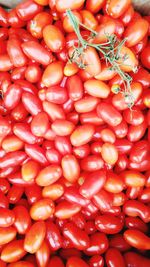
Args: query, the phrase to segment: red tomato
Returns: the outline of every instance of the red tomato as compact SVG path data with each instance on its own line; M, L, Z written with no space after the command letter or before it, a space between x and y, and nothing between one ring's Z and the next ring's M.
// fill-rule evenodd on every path
M2 250L1 254L1 258L4 262L8 263L12 263L18 261L23 258L26 254L26 252L24 248L24 240L22 239L18 240L14 240L7 244Z
M72 0L68 2L67 0L63 1L65 0L56 0L56 8L58 12L64 12L68 9L74 10L79 9L80 9L81 6L82 8L83 3L84 5L85 0Z
M38 222L35 222L31 227L27 233L25 237L24 243L24 247L25 251L26 251L32 254L38 251L40 248L44 240L46 232L46 227L44 222L42 221ZM37 235L34 233L37 233L38 231L38 238Z
M47 87L57 85L60 83L63 78L63 67L61 63L62 62L55 61L57 62L54 62L49 65L48 65L43 74L42 79L43 84Z
M64 48L65 44L65 39L62 33L59 28L54 25L46 25L48 26L44 27L43 32L43 37L46 44L50 49L53 52L59 52Z
M110 0L106 5L106 9L109 15L113 17L113 18L117 18L119 17L127 10L131 3L131 0L121 0L123 1L115 0Z
M131 47L137 44L145 37L148 32L149 25L147 21L143 19L138 19L138 20L131 22L129 26L128 24L127 30L126 28L124 35L126 39L127 37L126 45L129 47Z
M150 45L148 46L146 46L143 50L141 54L141 59L143 66L147 68L148 69L150 69Z

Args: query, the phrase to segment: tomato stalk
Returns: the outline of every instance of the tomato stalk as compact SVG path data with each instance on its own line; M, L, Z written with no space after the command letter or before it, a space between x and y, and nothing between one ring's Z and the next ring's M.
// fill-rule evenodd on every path
M91 39L97 35L97 32L91 29L78 21L74 15L71 10L67 10L66 13L75 32L79 40L78 47L74 47L74 50L69 60L71 63L75 63L77 64L79 68L84 69L86 68L87 64L85 64L84 59L84 52L87 48L88 47L93 47L103 55L105 60L106 60L107 65L108 63L111 65L110 69L115 71L122 78L124 85L124 90L121 90L121 88L117 88L117 89L118 90L113 93L118 93L120 92L124 94L125 100L127 103L129 108L131 108L134 104L134 97L132 93L130 85L132 81L132 77L127 73L126 73L121 69L121 65L118 60L123 60L123 61L127 58L124 56L123 58L120 54L121 50L124 45L126 41L126 37L121 41L120 42L115 34L111 35L106 35L108 41L104 43L99 44L95 44L90 41L90 39ZM92 33L91 34L88 41L82 38L80 30L80 26L81 26L90 31ZM137 71L134 67L133 72Z

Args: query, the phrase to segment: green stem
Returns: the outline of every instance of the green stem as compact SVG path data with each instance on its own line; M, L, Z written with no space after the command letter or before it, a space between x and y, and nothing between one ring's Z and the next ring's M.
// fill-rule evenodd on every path
M106 35L106 37L108 41L104 43L100 44L95 44L87 41L83 39L81 34L80 31L80 26L81 26L89 31L95 36L97 35L97 32L91 29L85 25L81 23L80 24L74 15L71 10L67 10L66 13L75 32L78 38L79 42L78 47L74 47L74 52L70 60L75 63L81 68L85 68L83 57L84 53L84 50L88 47L92 47L103 54L105 60L109 63L113 70L115 70L122 79L124 84L125 90L125 95L128 95L133 101L133 96L131 90L130 85L132 81L132 77L128 74L121 70L120 66L119 59L123 60L120 56L121 47L122 48L126 41L124 38L121 42L118 40L116 35L111 35L113 36ZM132 100L131 106L134 104Z

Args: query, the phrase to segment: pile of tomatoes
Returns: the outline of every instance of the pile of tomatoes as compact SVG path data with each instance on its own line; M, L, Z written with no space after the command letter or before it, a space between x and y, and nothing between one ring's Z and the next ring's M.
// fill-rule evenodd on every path
M150 16L143 17L132 8L131 0L26 0L8 13L0 6L0 267L104 267L150 267L150 261L148 257L150 248L149 226L150 218L150 69ZM120 42L125 39L124 49L125 53L124 61L120 62L120 68L129 74L132 79L130 89L134 102L131 108L129 104L129 96L125 93L124 81L114 69L109 66L103 56L94 48L82 52L87 64L82 69L77 63L69 60L70 55L79 42L73 27L66 13L70 9L80 24L80 31L83 39L88 39L90 35L90 29L98 33L95 42L107 43L107 37L115 34ZM122 88L117 93L113 88ZM136 72L132 71L135 66Z

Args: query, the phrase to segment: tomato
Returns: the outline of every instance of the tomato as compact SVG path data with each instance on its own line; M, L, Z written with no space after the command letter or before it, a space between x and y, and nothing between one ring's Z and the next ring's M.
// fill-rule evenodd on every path
M104 185L106 181L106 173L103 171L97 171L93 172L89 177L88 175L85 180L81 186L79 190L80 194L84 196L83 197L90 199L91 198L97 193L100 191L100 190Z
M148 69L150 69L150 55L149 50L150 52L150 46L146 46L143 50L141 54L141 59L143 66L147 68Z
M97 217L96 216L95 223L97 230L98 230L106 234L114 234L118 233L122 230L123 226L123 225L120 218L114 216L114 215L108 214L110 215L101 215Z
M29 41L24 43L20 46L22 47L23 51L26 55L26 56L32 60L34 60L39 63L43 65L47 65L51 63L52 61L52 57L51 55L42 45L35 41Z
M49 119L47 114L43 112L42 112L40 113L39 113L35 116L34 117L31 124L31 129L32 133L36 136L42 136L40 137L44 136L44 135L47 131L49 127Z
M98 193L94 195L92 199L94 203L100 210L100 211L105 212L106 212L112 208L113 200L112 195L103 189L101 189Z
M59 28L54 25L46 25L48 26L44 27L43 32L43 37L45 42L48 47L53 52L59 52L64 48L65 44L65 39L62 33L59 29Z
M92 138L95 130L94 126L89 124L85 124L81 126L80 126L74 130L70 137L72 145L77 147L88 143Z
M23 258L26 254L26 251L24 249L24 245L23 247L24 241L25 240L21 239L19 240L14 240L7 244L2 250L1 254L1 258L4 262L8 263L12 263L18 261Z
M48 161L46 157L45 152L42 148L42 147L39 146L35 144L36 145L29 144L25 144L25 148L26 154L34 160L43 165L47 165L48 163Z
M7 109L13 109L17 106L20 101L20 99L22 95L22 91L20 87L18 86L20 85L14 84L12 85L10 85L7 90L7 91L4 95L4 104Z
M95 232L97 233L92 234L90 237L90 245L84 252L85 254L89 256L102 254L106 252L108 248L108 240L105 234L103 233Z
M39 266L43 267L47 266L47 265L49 261L50 253L50 249L48 243L44 240L41 246L37 252L36 253L36 262L37 262Z
M68 96L66 88L63 88L57 85L58 86L53 86L49 87L46 91L46 100L53 103L57 104L61 104L65 103L68 99Z
M106 5L106 9L109 15L113 17L113 18L117 18L119 17L127 10L131 3L131 0L121 0L123 1L115 0L110 0Z
M124 233L124 237L127 242L132 246L138 249L150 250L149 249L150 245L149 244L149 237L145 235L145 234L138 230L126 230Z
M150 217L150 211L149 207L140 202L136 200L129 200L124 204L123 209L124 213L129 216L134 217L135 217L139 216L143 221L147 223L148 221L149 223Z
M7 55L9 54L2 54L4 55L0 55L0 71L10 71L13 67L13 63L11 61L9 56Z
M63 67L61 63L57 61L58 62L54 62L49 65L48 65L43 74L42 79L43 84L47 87L57 85L60 83L63 78Z
M21 20L26 21L30 20L31 19L37 14L42 11L43 7L39 5L32 0L27 0L24 4L24 2L17 5L16 10L17 14Z
M93 13L98 13L99 10L100 12L100 10L103 6L105 2L105 0L99 0L101 1L97 0L87 0L86 3L86 9Z
M44 222L42 221L38 222L35 222L30 228L25 237L24 243L24 247L25 251L26 251L32 254L38 251L40 248L44 240L46 232L46 227ZM38 231L38 236L34 233L37 233Z
M86 91L89 95L91 95L95 97L101 98L105 98L104 99L108 97L110 92L110 89L104 82L96 80L97 79L90 79L84 83L84 87Z
M140 266L143 267L148 267L148 266L150 262L149 258L147 258L137 253L133 252L126 252L124 256L126 264L127 264L127 267L132 266L130 265L135 265L133 266L138 267L138 266L140 262Z
M79 9L80 9L81 6L82 8L83 3L84 5L85 0L72 0L69 2L66 0L64 1L60 0L56 0L56 8L58 12L64 12L68 9L74 10Z
M144 223L141 219L132 217L127 217L125 220L125 224L128 229L132 229L136 230L135 229L139 230L144 233L147 233L148 232L148 228L146 223Z
M112 266L111 267L115 266L113 267L118 267L120 266L125 267L126 265L123 257L120 252L120 251L115 248L109 248L106 253L105 258L107 265L108 267Z
M69 182L73 183L79 178L80 172L80 167L78 162L74 155L66 155L62 158L61 165L63 173L63 175Z
M149 25L147 21L143 19L138 19L138 20L131 22L127 29L126 30L124 34L125 38L127 38L126 45L129 47L131 47L139 43L146 35L148 31ZM133 34L134 31L134 36Z
M82 81L78 75L74 75L72 76L67 79L66 86L68 90L69 96L71 100L76 101L82 99L83 95L83 88ZM76 84L76 86L73 85Z
M68 239L69 239L74 246L76 248L80 250L82 250L88 248L89 244L89 238L86 232L85 231L80 229L72 223L68 223L64 226L63 231L63 235Z
M7 230L4 228L0 228L0 245L4 245L10 242L14 239L15 239L17 232L15 228L16 227L11 226L6 228L8 229Z
M48 241L48 245L49 245L51 250L56 251L62 247L62 238L61 234L57 225L56 225L52 222L47 222L46 227L47 228L46 239Z
M98 116L100 116L108 125L112 126L116 126L120 124L122 120L122 117L120 113L110 104L104 103L100 103L97 107L97 112Z
M76 204L70 203L67 201L62 201L64 202L60 202L56 207L55 212L55 216L60 219L64 219L62 220L70 218L74 215L80 211L81 207L80 205Z
M43 30L46 25L47 27L47 25L52 23L52 16L46 12L42 12L38 14L32 19L32 20L28 22L28 29L32 35L32 36L37 38L38 39L42 38L43 36Z

